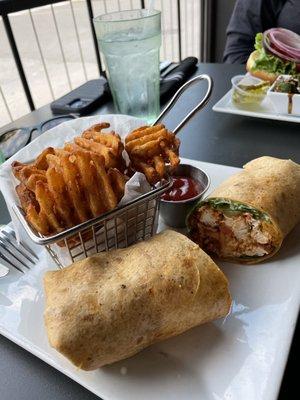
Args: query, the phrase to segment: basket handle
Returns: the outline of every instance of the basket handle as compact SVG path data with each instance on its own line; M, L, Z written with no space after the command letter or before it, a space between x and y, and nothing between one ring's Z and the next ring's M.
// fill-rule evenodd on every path
M212 92L213 86L213 81L210 76L206 74L202 74L195 77L191 79L181 86L172 98L168 104L158 117L153 123L152 126L160 122L163 118L174 106L178 99L187 88L192 85L197 81L206 80L208 83L208 87L205 95L203 98L176 127L172 132L176 135L180 129L200 110L206 105L210 98Z

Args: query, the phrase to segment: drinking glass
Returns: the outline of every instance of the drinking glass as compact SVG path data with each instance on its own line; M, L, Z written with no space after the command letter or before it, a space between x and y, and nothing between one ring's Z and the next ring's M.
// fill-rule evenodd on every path
M144 119L149 123L153 122L158 115L160 110L159 93L160 79L159 66L159 53L161 42L161 11L142 9L140 10L133 10L114 12L98 16L94 20L94 24L97 38L100 50L103 55L107 77L115 105L116 111L122 114L132 115Z

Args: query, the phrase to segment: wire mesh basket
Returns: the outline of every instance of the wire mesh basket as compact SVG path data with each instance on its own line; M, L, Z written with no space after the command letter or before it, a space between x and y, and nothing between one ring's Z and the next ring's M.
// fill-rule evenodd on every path
M158 222L160 198L163 193L169 189L172 183L171 179L169 176L145 194L141 195L130 202L100 216L87 221L51 236L43 236L32 228L26 221L24 212L21 207L16 204L13 205L13 210L23 226L25 230L33 242L40 245L44 245L52 258L60 268L99 252L119 248L126 247L137 242L151 237L156 232ZM176 134L195 113L206 105L211 94L212 88L212 81L210 77L206 75L199 75L184 84L176 93L168 105L153 124L157 124L163 117L174 105L184 90L195 82L204 79L208 81L208 88L206 94L200 102L178 125L173 131Z
M98 217L80 224L76 226L54 235L45 237L37 232L27 223L23 210L18 206L14 206L14 210L30 238L37 244L44 245L52 258L60 268L96 253L103 251L108 251L112 249L126 247L137 242L151 237L156 231L159 213L160 196L171 186L171 179L169 178L164 181L147 193L142 195L128 203Z

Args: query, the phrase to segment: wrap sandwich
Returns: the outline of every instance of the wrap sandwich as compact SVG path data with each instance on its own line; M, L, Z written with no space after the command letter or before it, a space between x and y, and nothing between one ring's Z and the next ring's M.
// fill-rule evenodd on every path
M127 248L98 254L76 263L62 270L46 272L44 283L46 295L45 323L50 344L78 367L85 370L93 370L105 365L131 356L151 344L181 333L199 324L225 316L229 311L231 303L227 279L210 257L188 238L174 231L165 231L150 239Z
M207 198L197 204L187 217L187 224L191 238L209 253L229 261L251 264L260 262L274 255L279 249L285 236L293 229L300 219L300 165L290 160L286 160L265 156L251 161L245 165L243 170L225 181Z

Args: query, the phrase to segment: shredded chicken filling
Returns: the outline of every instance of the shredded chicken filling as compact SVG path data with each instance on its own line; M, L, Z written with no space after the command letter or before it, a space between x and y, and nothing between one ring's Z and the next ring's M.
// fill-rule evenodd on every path
M268 222L260 220L254 218L252 214L248 212L238 212L224 213L220 210L213 208L208 205L203 205L194 216L192 223L192 235L199 245L207 251L223 258L230 257L261 257L271 253L274 249L274 244L270 233L267 228Z

